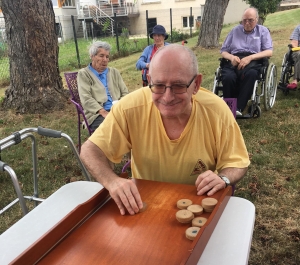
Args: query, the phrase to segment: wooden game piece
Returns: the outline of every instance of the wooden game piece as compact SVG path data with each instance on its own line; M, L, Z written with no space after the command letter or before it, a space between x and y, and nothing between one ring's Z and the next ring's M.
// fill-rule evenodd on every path
M194 240L200 230L200 227L191 227L187 229L186 232L186 237L190 240Z
M194 218L194 214L192 212L185 209L184 209L177 211L176 215L176 219L181 223L187 223L192 222L190 221Z
M204 226L205 222L206 224L207 218L203 217L197 217L193 219L192 222L192 226L195 227L200 227Z
M195 204L193 204L189 206L188 205L187 210L188 210L192 212L195 216L200 216L203 212L203 207L199 205Z
M147 205L144 201L143 203L143 208L141 209L139 209L139 213L144 212L146 210L147 206Z
M214 208L218 202L219 201L213 198L206 198L204 199L203 199L201 204L205 212L212 212Z
M192 204L192 201L188 199L180 199L182 200L178 200L177 205L178 208L181 209L187 209L188 206Z

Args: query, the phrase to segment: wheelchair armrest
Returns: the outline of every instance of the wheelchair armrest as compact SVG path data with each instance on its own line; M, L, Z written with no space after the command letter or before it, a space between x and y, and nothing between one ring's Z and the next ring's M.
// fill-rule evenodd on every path
M221 69L223 66L229 62L231 61L227 59L226 59L222 57L220 59L219 57L220 65Z
M268 67L269 63L269 61L270 57L265 57L261 59L262 61L263 68L264 67Z

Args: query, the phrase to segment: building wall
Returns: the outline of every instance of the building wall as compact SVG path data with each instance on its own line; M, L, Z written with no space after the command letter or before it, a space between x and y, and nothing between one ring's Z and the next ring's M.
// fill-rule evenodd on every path
M188 27L184 28L182 24L182 17L190 17L190 10L192 7L192 16L194 16L194 30L196 30L196 26L195 19L199 16L201 16L201 7L205 2L205 0L164 0L160 1L152 0L140 0L138 2L139 16L134 18L130 18L130 34L134 35L141 34L147 35L146 15L146 11L148 11L148 18L156 18L157 24L161 24L165 27L167 32L171 31L170 9L172 9L172 29L180 30L184 32L189 32L190 28Z
M224 24L235 23L239 22L241 20L244 10L249 7L249 4L246 4L246 2L242 0L230 0L224 17Z
M163 25L166 29L166 31L170 33L171 29L171 19L170 8L166 9L148 10L148 19L152 19L156 18L157 24ZM183 28L182 21L182 17L190 17L190 8L172 8L172 29L179 30L183 32L189 32L191 28L187 27ZM130 18L130 34L132 35L147 34L146 15L146 11L140 11L140 16L136 18ZM192 7L192 15L194 16L194 20L198 17L196 16L201 16L201 7ZM193 29L196 30L196 22L194 21L194 25Z
M60 23L62 28L62 36L64 40L72 39L74 37L71 16L72 15L74 16L75 28L77 30L79 26L79 22L77 19L77 11L75 7L69 7L65 8L54 8L55 17L56 23Z
M154 0L138 0L137 3L139 12L139 16L129 18L129 33L132 35L147 35L146 15L146 11L148 11L148 18L156 18L156 23L163 25L169 34L171 31L171 19L170 8L172 12L172 29L174 29L189 33L190 31L190 27L183 27L183 17L189 17L192 9L192 16L194 16L194 24L193 31L197 30L197 25L199 25L196 21L197 17L201 16L202 18L204 8L205 0L160 0L162 1ZM54 8L54 12L62 26L64 40L73 38L73 32L71 20L71 15L77 16L77 10L73 7L65 7L61 8ZM237 23L241 18L244 9L248 7L245 1L241 0L230 0L224 18L224 24L233 23ZM87 4L88 2L92 3L96 0L80 0L81 5ZM75 19L76 29L78 28L80 22Z
M157 24L164 25L168 33L171 31L170 14L170 9L172 6L172 28L178 30L185 32L189 32L191 28L183 28L182 23L182 17L186 17L190 16L190 9L192 6L192 14L194 17L194 26L193 30L197 30L197 24L195 21L198 16L202 17L205 3L205 0L163 0L159 1L153 0L141 0L137 2L140 15L135 18L130 18L130 34L134 35L141 34L147 34L146 29L146 10L148 10L148 18L157 18ZM243 12L249 5L245 1L241 0L230 0L224 17L224 24L237 23L241 18Z

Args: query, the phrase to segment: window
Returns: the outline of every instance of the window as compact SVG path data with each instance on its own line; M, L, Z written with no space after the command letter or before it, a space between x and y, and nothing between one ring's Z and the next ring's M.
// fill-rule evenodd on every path
M182 24L183 28L190 27L194 27L194 16L188 16L186 17L182 17Z
M149 30L148 34L149 34L153 31L153 27L157 25L157 19L155 18L148 18L148 32Z
M63 7L75 7L76 5L75 4L75 0L65 0L63 4Z

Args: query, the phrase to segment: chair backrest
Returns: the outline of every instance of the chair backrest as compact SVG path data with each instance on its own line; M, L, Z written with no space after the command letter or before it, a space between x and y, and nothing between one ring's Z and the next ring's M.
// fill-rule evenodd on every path
M87 120L84 113L83 107L82 107L78 91L78 87L77 78L78 72L70 72L68 73L64 73L65 77L69 90L71 97L71 101L76 107L78 114L78 121L79 127L81 124L80 115L81 115L90 135L93 133L93 132L88 125ZM80 133L80 126L79 128L79 135Z
M68 73L64 73L65 77L70 93L71 96L74 101L81 105L78 90L77 78L78 72L70 72Z

